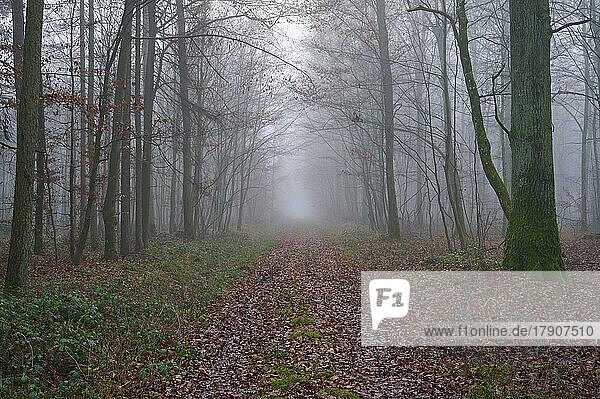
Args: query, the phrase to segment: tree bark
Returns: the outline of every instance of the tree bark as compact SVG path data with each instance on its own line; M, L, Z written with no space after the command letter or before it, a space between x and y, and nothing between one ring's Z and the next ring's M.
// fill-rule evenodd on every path
M156 22L156 0L152 0L147 3L146 9L146 13L148 24L148 37L150 37L145 48L144 61L144 86L143 90L144 102L144 121L143 144L142 167L142 197L141 201L142 209L142 238L145 246L149 243L152 233L152 151L153 129L153 111L155 94L154 93L154 76L155 70L154 65L155 61L156 43L155 39L157 31Z
M513 170L512 186L513 204L509 218L503 266L512 270L559 270L563 268L555 205L555 191L553 161L550 57L550 41L552 35L549 4L549 0L510 0L511 40L512 122L511 132L509 136L512 150Z
M46 169L46 144L45 135L44 112L44 104L40 101L38 112L39 123L37 143L38 145L38 150L35 155L36 175L36 187L34 233L34 252L36 255L40 255L44 254L44 242L43 238L44 222L44 185L46 178L45 167ZM42 93L40 90L40 96Z
M125 25L124 20L115 39L108 50L106 62L104 68L104 73L101 93L99 99L99 111L98 122L93 137L90 137L90 165L88 183L88 190L85 210L75 251L72 261L75 264L79 264L82 260L90 228L92 228L92 239L97 241L97 237L94 237L94 233L93 227L97 226L96 221L97 212L96 205L98 187L97 182L102 146L102 138L108 110L107 104L109 93L111 71L119 51L121 40L122 30ZM92 242L93 249L97 243ZM93 31L90 31L90 36L93 37ZM90 1L90 7L92 7L91 0ZM92 44L89 48L93 49ZM91 11L89 15L93 15Z
M13 31L13 56L15 72L15 82L16 98L18 102L21 96L22 86L23 60L23 55L24 37L25 33L24 6L23 0L12 0L11 3Z
M94 84L95 80L94 73L95 62L94 58L95 28L94 0L88 0L88 57L87 80L87 103L88 121L87 125L88 153L91 154L94 152L94 115L93 111L94 99ZM93 208L93 212L89 215L90 221L91 249L97 251L99 247L98 230L98 213L96 207L95 199L92 204ZM91 172L92 165L90 160L89 172ZM82 205L82 213L85 209L85 205ZM85 218L85 214L81 218ZM87 205L87 197L86 202Z
M139 37L135 41L135 67L134 86L135 94L134 101L135 105L134 109L135 131L135 229L135 248L136 252L141 252L143 248L142 223L142 197L143 193L142 186L142 162L143 154L142 127L141 86L142 46L140 36L142 32L142 10L138 9L136 15L136 37Z
M590 64L587 40L587 24L582 26L582 38L584 45L584 76L585 94L584 105L583 126L581 140L582 144L581 149L581 184L580 225L581 232L586 232L588 228L588 155L588 137L589 133L590 111L591 106L590 101L591 92L590 87Z
M16 172L10 245L8 262L4 286L8 288L25 286L26 282L32 247L32 221L34 166L34 157L39 131L39 111L41 80L41 53L42 31L44 0L28 0L27 5L27 22L25 30L23 49L23 79L17 113L17 137Z
M85 41L86 37L85 22L85 0L79 0L79 70L80 74L79 78L80 82L80 96L82 99L86 98L86 80L87 76L86 65L86 50ZM86 124L87 120L86 112L85 108L81 108L79 125L80 129L80 173L79 214L81 215L85 205L85 198L84 189L86 181L86 160L87 138L87 128Z
M458 29L455 29L455 35L459 49L461 63L471 107L471 114L480 157L483 169L486 176L498 198L504 214L508 216L512 207L510 195L493 162L491 154L491 146L488 139L483 117L479 92L475 78L469 49L468 28L468 21L465 6L465 0L459 0L457 8L458 20Z
M178 41L178 57L179 79L180 86L179 91L182 114L182 123L183 127L182 138L183 172L183 205L184 233L186 237L191 237L194 233L193 219L192 186L192 175L191 118L189 98L189 71L186 42L185 35L185 20L183 0L176 0L177 14Z
M391 69L391 63L389 51L389 38L387 26L385 6L385 0L376 0L376 8L378 31L379 57L381 72L384 108L383 112L384 126L385 154L385 179L387 191L387 226L389 237L396 238L400 236L400 232L395 185L394 166L394 107L393 84Z
M115 259L117 255L117 231L118 215L116 211L116 205L119 187L120 159L123 145L130 146L125 140L129 129L130 98L131 40L132 18L134 10L134 0L125 1L119 58L117 68L115 99L115 107L113 115L111 144L110 148L106 194L103 206L103 217L105 233L105 244L104 255L105 259Z
M454 145L455 143L451 101L448 75L447 52L447 36L448 28L446 19L442 19L436 32L441 65L440 82L442 87L444 118L444 170L450 205L452 210L456 234L457 232L461 248L466 250L467 244L467 232L463 204L462 192L460 182Z

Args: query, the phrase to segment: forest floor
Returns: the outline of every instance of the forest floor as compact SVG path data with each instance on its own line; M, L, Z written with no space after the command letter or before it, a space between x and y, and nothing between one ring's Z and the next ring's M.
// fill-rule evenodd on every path
M208 327L198 332L193 341L200 354L187 368L186 375L175 378L169 386L153 390L157 397L196 398L414 398L600 398L600 348L368 348L360 345L360 272L369 270L498 269L499 248L486 253L477 252L446 254L440 247L423 246L418 240L394 242L384 241L364 232L351 230L334 234L309 232L289 234L283 237L251 271L232 285L232 290L208 312ZM600 269L596 246L598 241L565 242L570 269Z
M0 356L0 397L105 398L347 398L600 398L600 348L574 348L373 348L360 345L360 271L378 270L499 270L500 245L488 242L487 249L448 253L442 241L413 237L390 242L364 230L349 228L340 230L300 229L283 233L234 235L190 242L164 237L144 255L107 263L91 256L80 268L56 262L50 257L37 257L32 268L32 289L18 300L0 293L0 344L5 349ZM569 270L600 270L599 237L565 239L563 246Z

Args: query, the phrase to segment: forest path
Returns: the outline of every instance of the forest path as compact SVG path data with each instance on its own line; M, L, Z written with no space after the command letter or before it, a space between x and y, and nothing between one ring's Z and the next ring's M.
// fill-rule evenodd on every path
M460 352L441 349L367 348L360 346L360 265L345 260L330 242L318 234L297 233L284 236L250 272L235 283L225 298L211 309L207 326L194 341L201 355L190 367L186 376L178 380L161 396L193 398L322 398L345 397L349 398L458 397L461 385L456 369L464 365L460 358Z

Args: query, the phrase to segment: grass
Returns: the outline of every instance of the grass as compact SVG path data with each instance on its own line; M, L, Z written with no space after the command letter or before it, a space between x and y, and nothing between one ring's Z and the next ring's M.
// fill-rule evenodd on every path
M30 290L14 295L0 292L0 397L8 399L27 398L122 398L129 397L135 388L185 371L183 366L198 355L186 338L189 333L202 327L204 306L224 295L235 279L255 263L274 241L268 238L252 239L242 234L199 241L165 243L152 245L143 257L110 264L90 261L57 281L34 285Z
M283 359L287 357L287 351L284 349L276 347L272 349L265 351L265 355L264 355L266 359Z
M480 270L487 271L500 269L499 261L482 249L472 245L464 250L448 251L444 237L437 237L433 240L426 236L410 235L396 239L392 239L379 233L371 231L365 227L357 226L346 226L346 227L328 230L325 234L329 242L331 242L345 261L360 261L366 271L372 267L377 268L380 264L391 260L400 267L421 271L442 270Z
M315 322L315 318L312 316L305 315L301 315L294 318L290 322L293 327L303 326L307 326L312 324Z
M517 387L512 382L516 371L513 366L496 364L477 366L471 370L475 377L478 381L469 388L468 393L468 398L475 399L549 399L553 397L544 391L539 389L532 391Z
M350 260L356 257L361 251L361 246L367 242L371 244L376 243L384 244L386 242L380 238L379 234L361 226L344 226L339 228L333 229L326 232L326 236L340 254L343 259Z
M276 389L288 389L296 385L303 384L307 384L311 382L311 378L308 376L300 372L295 367L278 366L271 369L271 371L277 375L271 379L270 384L271 388Z
M326 387L321 390L321 393L333 396L337 398L346 399L358 399L359 395L351 391L343 389L330 387Z
M301 385L307 385L315 383L317 381L329 378L334 374L329 370L323 370L319 371L314 374L308 374L296 367L292 366L279 365L271 368L269 372L276 375L270 380L270 388L277 390L287 390L292 389L296 386Z
M313 340L318 339L322 337L322 333L319 331L309 327L303 327L296 330L292 331L289 335L290 338L296 340L308 339Z

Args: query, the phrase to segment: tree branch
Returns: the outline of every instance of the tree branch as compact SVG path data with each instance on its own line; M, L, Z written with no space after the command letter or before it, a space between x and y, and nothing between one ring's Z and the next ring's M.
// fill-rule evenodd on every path
M498 114L498 106L496 96L495 83L504 70L505 69L505 65L503 64L501 68L492 78L492 95L494 104L494 108L495 118L496 121L504 132L510 137L510 131L504 124L501 120Z
M584 20L571 22L563 25L557 28L552 30L552 34L554 34L574 26L582 25L588 23L592 21L590 18Z
M187 39L206 37L210 37L223 39L241 43L254 49L262 52L273 57L303 74L311 83L314 88L315 84L309 74L292 63L273 53L265 49L250 43L242 39L224 35L207 33L197 33L199 34L181 35L173 35L157 37L137 36L132 37L132 39L147 40L160 40L164 41L168 40Z
M16 150L17 148L8 144L4 143L5 142L0 142L0 147L3 148L12 150Z
M441 16L445 18L453 25L456 23L454 17L453 17L448 13L444 11L428 7L423 5L419 5L413 6L410 4L410 0L407 0L408 7L407 11L409 12L413 12L422 11L428 12Z

